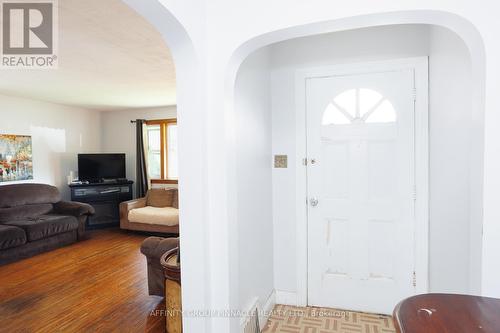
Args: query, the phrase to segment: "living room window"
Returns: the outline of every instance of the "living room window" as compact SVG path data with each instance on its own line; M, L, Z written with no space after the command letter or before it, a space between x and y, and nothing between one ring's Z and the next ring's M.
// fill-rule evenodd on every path
M178 161L177 138L177 119L164 119L162 120L152 120L146 122L147 128L148 152L147 156L148 162L148 173L152 183L166 183L168 184L177 183L178 177Z

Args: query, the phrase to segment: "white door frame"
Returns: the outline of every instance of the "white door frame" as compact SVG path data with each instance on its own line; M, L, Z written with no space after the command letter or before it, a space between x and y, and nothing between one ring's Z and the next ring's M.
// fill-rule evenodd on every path
M296 203L297 275L297 305L305 307L308 303L308 230L307 201L307 171L303 161L307 155L306 142L307 138L306 125L306 82L307 78L329 77L350 74L409 69L414 69L416 93L415 104L415 175L416 189L415 220L415 253L416 293L424 293L428 292L429 232L429 137L428 114L428 57L416 57L383 61L336 65L323 67L306 68L297 70L295 75L296 87L295 93L296 99Z

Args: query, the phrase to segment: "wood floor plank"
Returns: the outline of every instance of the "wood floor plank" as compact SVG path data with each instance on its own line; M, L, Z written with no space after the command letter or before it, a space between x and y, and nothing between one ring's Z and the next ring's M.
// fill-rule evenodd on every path
M0 267L0 332L146 332L150 333L165 332L165 317L150 315L156 310L165 309L162 297L149 296L147 292L146 260L139 250L142 242L147 236L124 232L116 229L90 231L88 239L66 247L14 263Z

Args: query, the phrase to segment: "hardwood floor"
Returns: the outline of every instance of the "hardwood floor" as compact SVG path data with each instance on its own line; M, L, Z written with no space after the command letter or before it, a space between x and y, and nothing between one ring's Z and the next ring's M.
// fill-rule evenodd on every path
M164 309L162 298L148 295L147 290L146 259L139 251L141 243L147 236L124 232L120 230L108 230L90 231L88 239L66 247L11 264L0 267L0 332L165 332L165 317L153 315L155 309Z

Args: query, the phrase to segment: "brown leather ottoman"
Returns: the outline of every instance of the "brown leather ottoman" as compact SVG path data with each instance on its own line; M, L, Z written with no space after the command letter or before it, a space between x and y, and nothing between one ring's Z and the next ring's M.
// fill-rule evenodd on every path
M148 237L141 245L141 252L146 256L147 260L148 290L150 295L165 296L165 280L163 272L163 268L160 263L160 259L166 252L179 246L179 238Z

